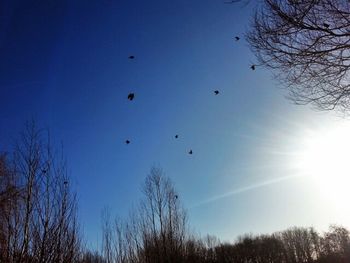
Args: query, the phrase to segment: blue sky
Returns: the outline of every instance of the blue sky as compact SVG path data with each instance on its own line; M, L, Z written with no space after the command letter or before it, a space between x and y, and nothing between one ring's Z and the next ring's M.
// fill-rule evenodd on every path
M244 39L253 5L228 5L216 0L136 1L4 1L0 5L0 149L8 149L26 121L34 118L41 127L49 127L53 138L58 142L63 142L70 172L78 192L80 217L88 244L94 246L98 243L101 211L107 205L114 214L125 215L141 196L140 187L152 165L160 166L173 181L188 212L190 225L196 232L213 234L224 240L232 240L245 232L262 233L276 231L295 225L310 226L323 230L331 223L345 224L349 214L340 213L324 192L307 177L301 176L295 167L295 158L303 149L300 143L310 131L317 134L324 126L336 126L341 120L333 114L316 112L307 107L296 106L284 98L285 93L273 80L270 73L259 67L253 72L249 67L255 60ZM130 91L137 94L133 102L125 99ZM212 92L217 89L221 92L217 97ZM124 145L125 139L130 139L132 144ZM237 42L232 38L237 35L242 39ZM135 60L128 60L130 54L135 56ZM186 154L189 149L193 150L193 155ZM174 139L174 134L179 134L179 140Z

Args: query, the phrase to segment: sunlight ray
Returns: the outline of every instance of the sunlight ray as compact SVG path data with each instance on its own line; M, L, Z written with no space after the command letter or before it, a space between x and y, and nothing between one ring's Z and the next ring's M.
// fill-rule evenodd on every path
M297 175L292 175L280 177L273 179L268 180L248 186L238 188L228 192L218 195L211 197L196 204L190 207L191 208L189 209L194 208L214 202L226 198L239 194L243 193L260 188L267 186L296 178L304 176L301 174L295 174Z

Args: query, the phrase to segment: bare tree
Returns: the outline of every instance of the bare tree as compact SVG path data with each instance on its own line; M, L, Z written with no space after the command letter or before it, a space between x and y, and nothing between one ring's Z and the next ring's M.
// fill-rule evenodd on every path
M148 244L146 245L155 247L157 252L157 261L154 257L150 262L179 262L180 253L183 249L186 231L186 213L179 203L179 197L174 188L171 180L163 175L163 171L159 168L155 168L153 167L149 175L146 179L145 184L143 188L145 199L142 203L143 235L149 237L144 240Z
M106 262L129 263L136 263L140 262L151 263L162 263L183 262L185 246L186 232L186 213L180 204L179 197L174 188L172 183L169 178L165 177L161 169L157 168L152 168L150 173L147 177L143 186L144 199L140 203L140 207L136 210L132 211L128 219L124 221L116 219L113 226L108 211L104 211L102 219L103 223L103 241L102 250Z
M332 225L329 231L325 233L321 240L322 248L321 253L322 257L328 259L329 262L348 262L350 259L350 232L343 227Z
M28 123L13 152L13 157L9 160L2 158L0 183L1 187L1 208L0 235L5 242L0 242L1 256L5 262L73 262L78 260L80 251L80 238L77 217L77 204L74 192L71 190L65 162L61 155L54 153L50 141L49 135L43 130L37 129L34 123Z
M8 162L7 154L1 154L0 159L0 262L5 261L9 256L11 246L10 237L17 231L14 229L12 229L12 225L9 224L11 218L16 218L16 210L20 195L20 190L17 186L16 178L14 173L10 170L11 168Z
M102 242L102 252L103 256L107 263L111 263L116 256L115 256L113 248L114 239L113 226L111 225L111 221L110 216L111 218L110 212L108 208L104 208L103 212L102 213L102 235L103 233Z
M289 97L298 104L305 104L310 103L318 109L325 110L337 109L343 111L349 110L350 104L350 2L345 0L260 0L253 19L251 29L247 36L248 41L260 64L271 69L276 77L289 89Z
M275 236L282 242L284 254L287 261L294 262L312 262L313 259L318 257L317 250L317 239L314 239L317 235L316 231L312 228L306 229L308 228L301 228L293 227L295 228L288 229L279 233L276 233Z

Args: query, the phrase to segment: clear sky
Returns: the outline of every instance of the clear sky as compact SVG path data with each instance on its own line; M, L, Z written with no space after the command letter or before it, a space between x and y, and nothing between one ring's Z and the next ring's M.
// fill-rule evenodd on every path
M80 219L89 245L95 246L100 238L100 217L102 209L107 206L116 214L124 217L141 196L140 187L152 165L160 166L173 181L188 212L190 225L196 232L213 234L224 240L232 240L242 233L266 233L281 230L291 226L313 226L323 231L331 223L339 223L348 226L350 214L339 200L344 196L333 198L339 185L327 184L330 177L319 177L304 175L319 172L302 163L315 148L311 144L321 145L315 138L336 137L346 129L347 122L332 114L312 111L309 106L296 106L284 98L286 92L279 87L269 72L259 67L253 72L250 67L255 61L244 39L253 5L230 5L218 0L134 1L105 0L47 1L41 0L5 1L0 4L0 150L8 149L25 122L34 118L40 126L50 128L52 136L57 142L63 142L70 173L78 191ZM127 101L128 92L135 92L135 100ZM346 127L340 132L330 127ZM135 60L129 60L128 55L135 55ZM124 142L127 138L132 142L128 146ZM238 41L233 40L236 35L242 38ZM219 90L220 94L215 96L213 90ZM193 155L188 154L189 149L193 149Z

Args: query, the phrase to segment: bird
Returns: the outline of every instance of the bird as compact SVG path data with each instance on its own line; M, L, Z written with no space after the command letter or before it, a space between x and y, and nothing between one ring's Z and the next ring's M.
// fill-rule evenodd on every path
M178 137L177 133L175 136L176 140Z
M134 99L135 95L134 93L129 93L127 98L131 101Z
M329 28L331 26L327 23L323 23L323 25L325 28Z
M136 58L134 57L136 56L131 55L127 58L132 59Z
M253 66L252 64L250 68L253 70L255 70L255 66L256 67L253 63Z
M235 35L235 40L238 41L240 40L240 37L236 36Z
M193 154L193 151L191 150L187 153L191 155Z
M125 142L126 144L130 144L130 140L126 140Z
M218 95L220 93L218 92L220 91L216 90L214 91L215 95Z
M178 199L178 195L173 196L176 198L174 199Z
M66 185L68 184L68 181L65 181L63 182L65 186Z

